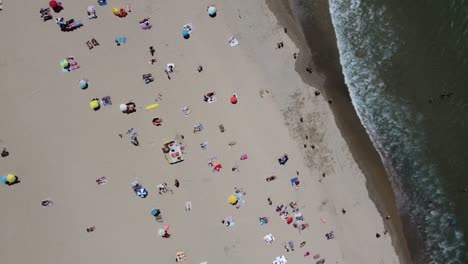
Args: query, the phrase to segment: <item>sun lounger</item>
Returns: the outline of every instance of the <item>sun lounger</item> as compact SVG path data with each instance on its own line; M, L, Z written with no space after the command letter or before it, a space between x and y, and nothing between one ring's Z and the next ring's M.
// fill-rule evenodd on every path
M91 42L92 41L87 41L86 44L88 46L89 50L90 50L94 47Z

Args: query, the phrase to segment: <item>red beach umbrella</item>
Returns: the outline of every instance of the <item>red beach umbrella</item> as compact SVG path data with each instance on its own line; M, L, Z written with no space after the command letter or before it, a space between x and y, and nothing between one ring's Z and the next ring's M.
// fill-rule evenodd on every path
M231 103L233 104L237 104L238 99L237 101L237 95L235 94L233 94L230 99Z
M49 2L49 6L53 9L58 7L59 6L57 2L55 1L57 0L52 0Z

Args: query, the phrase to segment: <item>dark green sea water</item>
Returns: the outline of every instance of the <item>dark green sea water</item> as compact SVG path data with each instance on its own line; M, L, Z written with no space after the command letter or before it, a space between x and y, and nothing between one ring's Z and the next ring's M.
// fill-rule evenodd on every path
M404 219L405 233L417 263L468 263L467 237L468 233L468 194L461 191L464 187L468 187L468 1L432 0L329 0L332 19L337 39L343 73L355 108L385 164L397 196L398 206ZM314 1L298 0L301 11L296 13L306 16L312 12Z

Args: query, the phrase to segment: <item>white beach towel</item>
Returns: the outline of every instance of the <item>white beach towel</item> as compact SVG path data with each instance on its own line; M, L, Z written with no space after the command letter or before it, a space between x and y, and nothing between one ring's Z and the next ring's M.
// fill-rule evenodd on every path
M229 43L231 47L234 47L238 45L239 44L238 40L234 37L230 37L232 38L229 38Z

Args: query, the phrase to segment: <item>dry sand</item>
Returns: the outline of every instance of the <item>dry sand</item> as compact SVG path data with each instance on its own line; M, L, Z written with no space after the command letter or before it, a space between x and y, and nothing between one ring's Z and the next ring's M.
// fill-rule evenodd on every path
M0 46L0 103L2 131L0 139L10 152L10 156L0 160L2 174L15 173L22 182L13 186L0 186L1 209L0 254L6 263L117 263L142 262L173 263L176 251L186 251L188 263L270 263L277 256L284 254L290 263L312 262L312 256L304 258L303 253L319 254L329 263L399 263L391 243L391 237L383 235L383 222L365 187L365 181L336 126L331 111L323 98L312 96L295 71L292 54L297 50L262 1L135 1L127 18L116 18L110 10L115 6L124 6L124 1L110 1L107 7L96 6L98 20L87 20L86 7L96 1L64 2L65 9L59 16L84 20L85 26L73 32L63 33L53 21L41 22L38 11L48 2L4 1L0 21L0 31L4 40ZM296 200L310 228L300 233L284 222L275 211L275 204L285 204ZM170 166L160 151L160 145L174 138L176 134L184 134L187 153L185 162ZM285 121L296 108L304 112L304 125L315 129L308 141L318 147L305 149L295 138L301 128ZM171 226L171 239L162 239L156 232L163 224L156 223L150 213L153 208L161 209L165 223ZM226 202L235 187L242 187L247 194L245 205L237 210ZM59 60L69 55L74 55L82 68L69 73L60 72ZM95 112L89 108L89 99L110 95L114 104ZM135 197L129 184L137 178L151 192L145 200ZM171 185L176 177L182 185L171 194L158 195L156 185L164 181ZM138 111L129 116L119 112L119 104L130 100L137 104ZM133 127L138 132L141 146L132 146L124 132ZM225 166L220 173L213 173L207 165L213 155ZM181 35L182 25L192 22L194 27L191 38L185 41ZM138 21L148 16L154 27L148 31L140 30ZM165 64L173 61L177 68L169 81L164 73ZM154 102L158 93L163 94L159 109L148 111L143 107ZM215 90L218 101L211 104L203 102L202 95ZM210 4L217 4L218 16L214 19L207 16L205 7ZM288 181L300 171L301 189L295 190ZM287 254L280 243L291 240L295 242L296 250ZM94 36L101 45L89 51L84 43ZM128 42L118 48L114 43L114 37L125 34ZM224 227L219 220L233 215L235 227ZM146 86L140 76L151 72L157 79ZM157 63L150 65L148 48L155 46ZM80 78L90 79L90 87L84 91L77 86ZM272 232L276 239L272 246L263 242L263 235ZM286 166L279 166L277 158L287 152L290 158ZM231 49L227 41L230 36L236 36L241 44ZM106 175L111 182L102 186L96 185L95 179ZM40 200L51 197L55 204L47 208L41 207ZM150 122L157 115L165 121L162 127L155 127ZM205 130L197 134L192 133L193 124L203 123ZM239 103L233 106L228 100L234 91L239 95ZM187 118L179 110L187 104L193 112ZM260 227L259 216L267 216L271 222ZM185 201L192 201L193 211L185 212ZM335 240L326 240L325 233L335 231ZM305 160L305 152L314 152L314 160ZM285 48L276 51L276 43L284 40ZM266 89L271 92L260 99L259 89ZM200 150L199 143L209 141L208 149ZM267 183L264 178L276 174L277 180ZM96 225L94 233L86 233L86 227ZM230 168L237 164L241 172L232 172ZM219 133L218 124L224 124L226 131ZM246 160L238 160L244 152L250 157ZM200 63L205 70L199 74L196 69ZM231 148L227 146L232 139L238 143ZM273 206L268 206L267 197L273 199ZM300 249L300 241L307 241L307 245ZM347 213L343 216L340 208L347 208ZM319 182L324 171L327 176Z

